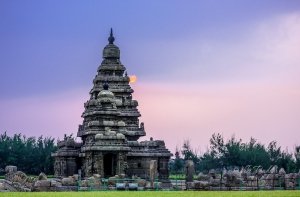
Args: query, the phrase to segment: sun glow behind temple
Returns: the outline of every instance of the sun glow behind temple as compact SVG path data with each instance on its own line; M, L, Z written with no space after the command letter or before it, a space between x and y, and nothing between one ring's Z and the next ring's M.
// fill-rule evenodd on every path
M137 79L136 75L132 75L128 78L130 78L130 81L128 82L132 83L136 83Z

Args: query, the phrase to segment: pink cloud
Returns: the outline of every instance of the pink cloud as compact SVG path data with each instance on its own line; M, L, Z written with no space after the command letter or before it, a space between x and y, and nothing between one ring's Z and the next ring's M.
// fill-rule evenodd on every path
M172 84L167 83L163 84L144 82L139 82L132 87L136 90L133 97L139 101L139 109L142 115L141 121L144 121L148 139L152 137L165 140L169 148L174 151L176 146L180 147L185 139L190 139L194 147L204 152L209 143L210 136L215 132L220 132L227 138L234 134L238 137L248 141L251 136L264 143L274 140L278 141L283 147L287 147L291 150L295 144L300 144L299 120L300 114L300 107L299 103L300 97L299 86L261 83L219 84L194 85L178 83ZM1 101L0 123L2 131L7 130L11 133L20 132L30 136L50 136L62 138L64 133L76 133L78 125L82 122L81 115L83 111L83 104L88 98L89 88L85 88L50 96Z
M252 136L265 144L276 139L283 147L287 147L291 150L295 144L300 144L300 91L300 65L299 53L300 39L300 14L296 13L262 21L243 32L232 42L219 42L194 38L190 40L169 41L164 47L155 42L156 49L150 44L145 47L160 52L160 56L153 58L159 63L163 60L169 62L172 67L168 76L160 76L153 81L144 81L140 79L133 86L135 92L133 96L139 101L139 109L142 115L141 120L145 122L147 138L152 137L165 140L169 148L174 151L176 146L181 146L184 139L190 139L194 148L200 148L203 153L208 145L210 136L215 132L220 132L227 138L234 134L239 138L247 140ZM82 122L83 103L89 98L90 87L52 95L48 95L10 100L1 100L0 105L0 119L1 131L21 132L27 135L62 137L64 133L76 133L78 124ZM206 77L206 80L199 79L199 76ZM204 69L209 70L203 74Z
M54 95L46 95L27 98L22 98L10 100L2 100L0 104L1 109L0 114L0 118L1 132L8 131L8 133L21 133L27 136L51 136L56 138L58 137L62 138L64 133L72 133L76 134L78 125L81 123L81 114L83 111L83 104L88 98L88 89L84 90L80 89L61 93Z
M200 148L203 152L208 145L210 136L215 132L220 132L227 138L234 134L238 138L248 140L253 137L264 143L268 143L273 140L278 141L283 147L287 147L291 150L295 144L300 144L299 120L300 114L300 106L298 102L300 98L299 86L255 83L251 84L243 84L204 85L195 85L183 84L179 85L161 84L142 84L136 85L136 97L139 101L143 121L147 130L148 136L152 136L157 139L164 139L169 147L174 150L176 146L181 146L184 139L190 139L194 148Z

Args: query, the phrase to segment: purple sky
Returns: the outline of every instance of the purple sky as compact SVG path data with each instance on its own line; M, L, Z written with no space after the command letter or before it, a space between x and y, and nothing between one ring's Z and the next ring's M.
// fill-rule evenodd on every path
M102 49L106 45L110 26L114 28L116 43L121 48L121 61L127 68L129 74L138 76L138 82L132 85L135 90L133 97L139 101L141 111L147 134L147 138L164 139L172 152L176 146L181 146L184 139L190 139L193 146L201 152L205 151L209 143L209 137L215 132L221 132L226 139L233 135L248 141L252 136L264 144L276 139L282 147L292 150L300 141L300 1L269 1L253 0L245 1L122 1L25 1L1 0L0 6L0 132L16 133L20 132L29 136L36 135L62 137L64 133L76 133L78 125L82 122L83 103L89 98L88 94L98 66L101 62Z

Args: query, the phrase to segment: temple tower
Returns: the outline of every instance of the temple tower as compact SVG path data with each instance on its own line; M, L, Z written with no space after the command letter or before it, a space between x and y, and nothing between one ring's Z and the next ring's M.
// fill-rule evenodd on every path
M139 137L146 135L144 127L144 123L139 123L139 118L141 115L137 108L138 102L132 99L133 90L129 84L130 79L127 75L126 69L120 60L120 49L114 44L115 38L111 29L107 44L103 50L103 59L101 64L97 70L97 74L93 81L93 86L90 92L90 99L84 105L85 109L82 115L83 122L78 129L77 136L82 139L82 143L77 143L72 139L66 137L63 141L59 142L59 150L51 155L55 158L55 176L68 176L77 173L77 169L81 169L83 176L88 177L94 174L99 174L103 177L108 177L120 174L124 174L130 177L134 175L147 179L150 175L149 167L151 162L155 160L160 180L167 180L169 175L168 164L171 155L170 151L166 149L164 141L160 140L154 140L138 142Z
M121 119L125 122L127 131L124 134L128 140L138 140L140 136L145 136L146 134L144 130L143 123L140 124L138 119L141 115L137 108L138 102L132 99L132 95L133 91L129 84L130 79L127 75L126 68L122 64L120 60L120 50L114 43L115 37L114 39L112 28L108 39L109 43L105 47L103 51L103 59L101 65L97 68L97 74L93 81L93 87L90 92L90 101L96 99L97 99L98 94L103 88L102 86L105 82L109 84L110 91L115 95L117 108L120 110L120 115ZM81 137L84 131L82 126L79 126L78 137ZM85 125L88 120L87 120L82 123Z

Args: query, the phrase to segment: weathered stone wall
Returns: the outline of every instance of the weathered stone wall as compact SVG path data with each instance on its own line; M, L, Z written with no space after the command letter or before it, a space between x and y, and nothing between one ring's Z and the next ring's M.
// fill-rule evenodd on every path
M54 169L54 176L57 177L63 177L70 176L77 173L78 168L77 164L78 162L78 158L74 157L57 157L55 158Z
M158 174L159 180L165 180L169 179L169 157L160 157L158 160Z
M149 170L150 166L150 161L153 160L158 160L158 158L156 157L127 157L128 167L128 168L127 172L126 172L129 177L136 176L140 177L144 179L148 179L150 178L150 174Z

